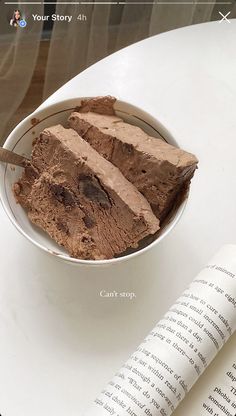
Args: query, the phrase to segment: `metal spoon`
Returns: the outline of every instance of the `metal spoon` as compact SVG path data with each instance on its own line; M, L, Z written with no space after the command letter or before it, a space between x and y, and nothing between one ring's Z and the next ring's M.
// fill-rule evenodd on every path
M3 162L19 166L24 167L30 162L26 157L19 155L13 152L6 149L0 147L0 162Z

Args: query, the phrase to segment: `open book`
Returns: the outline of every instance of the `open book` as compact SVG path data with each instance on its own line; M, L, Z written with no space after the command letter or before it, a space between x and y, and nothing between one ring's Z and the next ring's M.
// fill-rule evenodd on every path
M234 334L236 327L236 246L226 244L201 272L182 295L170 309L118 372L84 415L88 416L184 416L236 416L236 333Z

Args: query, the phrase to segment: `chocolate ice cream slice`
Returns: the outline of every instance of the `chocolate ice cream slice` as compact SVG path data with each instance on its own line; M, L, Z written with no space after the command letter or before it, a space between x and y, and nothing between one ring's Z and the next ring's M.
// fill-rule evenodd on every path
M115 115L114 105L117 99L111 96L101 96L99 97L95 97L88 99L86 99L82 100L80 105L78 108L80 113L84 112L86 113L90 111L95 113L111 115Z
M140 128L124 122L122 119L111 114L100 114L91 110L96 108L93 101L90 105L84 101L82 106L77 112L73 112L69 118L69 126L76 130L89 144L108 160L120 169L123 175L146 197L156 215L162 222L175 205L180 203L187 195L191 179L197 166L198 161L194 155L171 145L160 139L155 138L148 135ZM108 100L110 112L111 100ZM97 108L100 99L98 97L97 102Z
M96 151L73 130L64 128L60 125L45 129L34 145L32 153L31 166L27 168L14 188L16 198L19 203L28 210L28 214L31 221L43 229L59 244L64 247L73 257L84 259L97 259L112 258L120 254L130 247L137 248L140 240L147 236L156 232L159 228L159 222L154 215L148 202L128 180L124 178L120 171Z

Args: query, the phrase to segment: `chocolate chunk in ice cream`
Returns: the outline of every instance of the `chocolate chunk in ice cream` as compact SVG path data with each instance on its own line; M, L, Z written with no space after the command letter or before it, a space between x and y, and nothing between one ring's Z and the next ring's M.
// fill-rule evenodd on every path
M22 176L14 187L16 200L27 209L30 220L45 231L59 244L64 247L73 257L84 259L108 259L119 255L130 247L137 248L140 240L149 235L156 233L159 229L159 221L154 215L148 202L138 191L122 174L119 169L106 160L72 129L66 129L59 125L44 130L34 145L32 150L31 165L37 174L33 175L30 171L25 170Z
M79 111L73 112L69 118L69 126L79 133L95 150L117 167L118 167L123 174L146 198L150 204L156 216L163 221L176 203L180 204L187 195L191 179L197 166L198 160L194 155L171 145L160 139L151 137L140 128L127 123L117 116L110 114L106 111L102 114L94 111L93 101L87 100Z

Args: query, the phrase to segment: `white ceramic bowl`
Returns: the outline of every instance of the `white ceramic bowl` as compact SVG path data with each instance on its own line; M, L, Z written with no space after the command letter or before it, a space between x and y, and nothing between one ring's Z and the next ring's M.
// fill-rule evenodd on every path
M171 231L178 221L184 209L186 202L182 203L169 222L161 231L155 240L148 245L130 254L116 258L107 260L85 260L73 258L69 256L66 251L55 242L45 233L31 223L24 209L18 204L16 204L12 190L12 185L17 181L21 174L22 168L0 163L0 195L4 209L11 221L20 233L21 233L30 241L38 247L43 250L58 258L71 263L89 265L114 264L118 262L126 261L149 250L156 245ZM68 117L75 107L79 105L83 97L81 98L66 100L36 111L25 119L14 129L5 142L4 147L17 153L26 156L30 156L33 139L38 136L44 128L60 123L65 124ZM139 126L149 134L155 137L162 137L171 144L178 146L178 145L168 131L154 118L139 108L125 102L117 100L115 104L115 108L116 114L132 124Z

